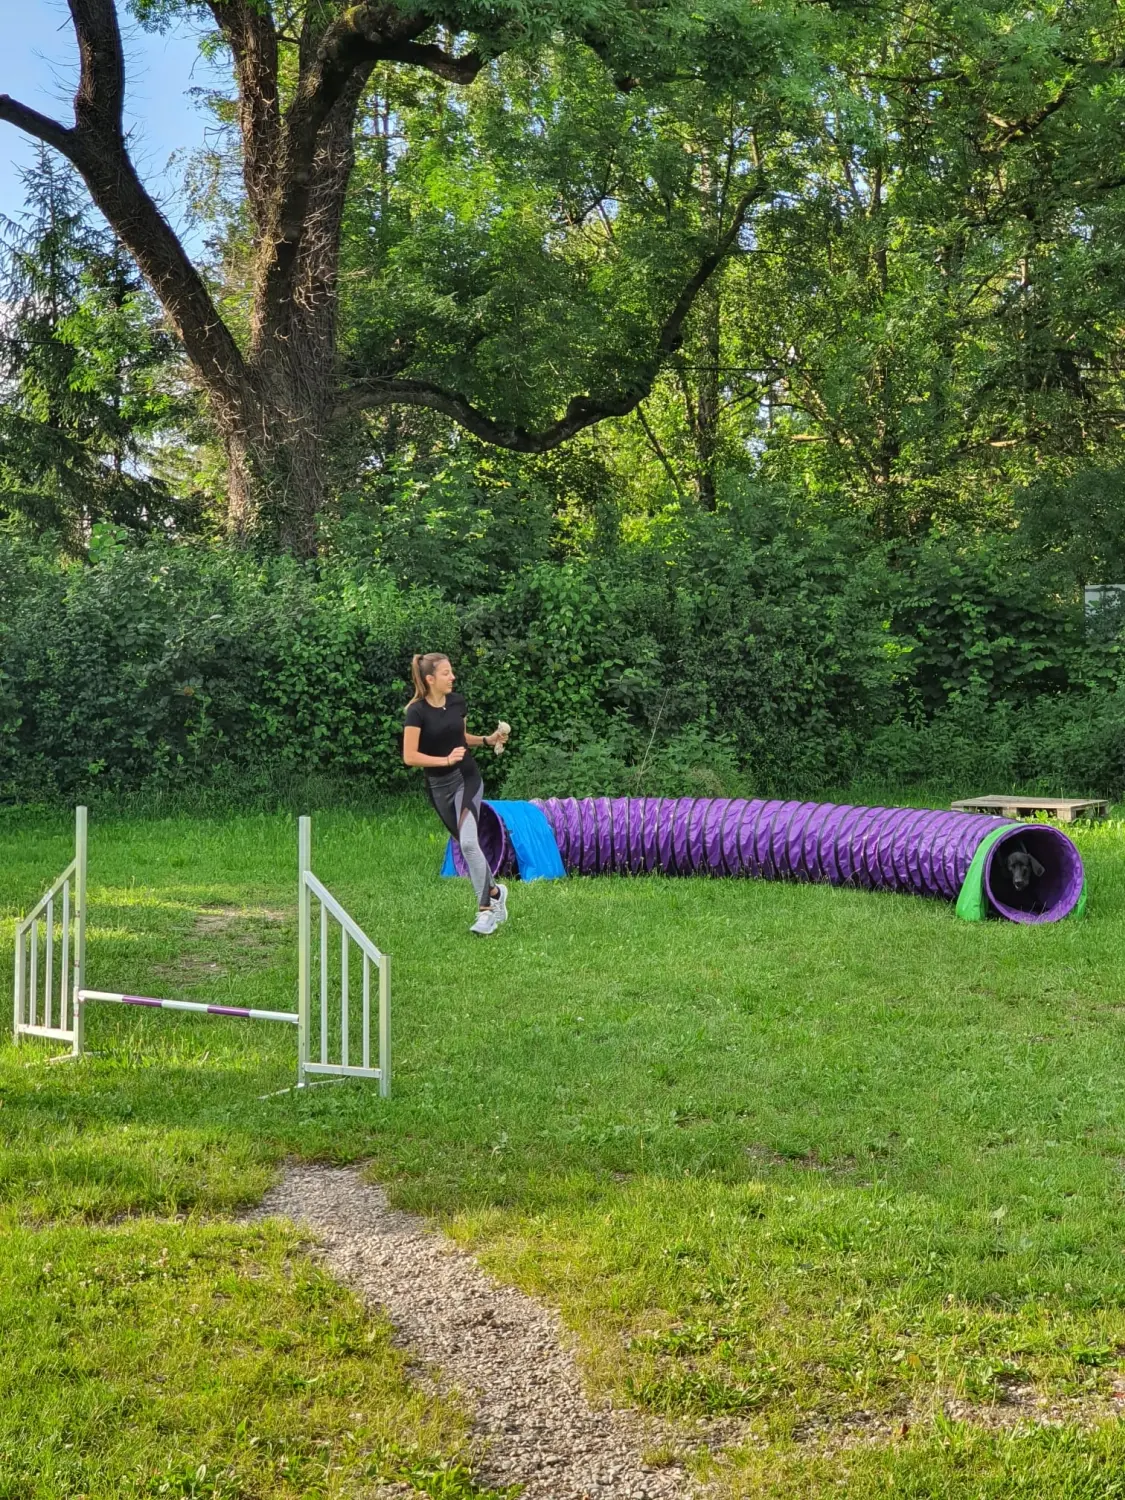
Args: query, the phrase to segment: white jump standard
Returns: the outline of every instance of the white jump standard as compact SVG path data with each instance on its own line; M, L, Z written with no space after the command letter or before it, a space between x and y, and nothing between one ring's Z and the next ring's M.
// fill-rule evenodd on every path
M77 807L75 823L75 857L26 918L17 922L15 944L14 1035L17 1044L25 1035L73 1043L76 1056L81 1052L78 994L84 981L87 839L87 808ZM54 1008L54 962L57 940L59 951L57 1025ZM39 983L40 927L44 946L43 984ZM62 899L56 940L56 900Z
M292 1025L297 1029L297 1088L309 1087L310 1074L325 1082L354 1077L378 1081L382 1097L390 1093L390 958L381 952L311 870L311 819L300 817L298 841L298 1007L295 1013L128 994L85 987L87 817L85 807L76 811L75 858L29 915L16 925L14 1040L36 1036L70 1043L70 1059L83 1056L85 1009L94 1002ZM350 1051L351 948L358 949L362 980L356 1062ZM339 1010L329 997L329 923L339 928ZM319 943L316 951L317 986L314 1018L312 901L318 904ZM376 1036L372 1036L372 970L378 973ZM314 1029L319 1039L318 1056L312 1054ZM372 1041L378 1050L378 1065L372 1066ZM56 925L56 901L62 906Z

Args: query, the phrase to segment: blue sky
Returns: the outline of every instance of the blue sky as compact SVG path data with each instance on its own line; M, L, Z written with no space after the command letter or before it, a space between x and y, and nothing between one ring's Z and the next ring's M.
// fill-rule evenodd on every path
M184 228L182 167L169 166L170 156L203 146L209 118L189 96L190 89L215 87L222 77L198 55L198 34L186 28L163 37L146 34L124 14L122 23L127 59L126 127L132 130L132 155L141 176L178 232ZM77 49L65 0L4 0L3 46L0 50L0 91L68 124L73 120L71 104L78 68ZM24 201L18 169L31 161L35 145L7 123L0 123L0 214L16 217Z

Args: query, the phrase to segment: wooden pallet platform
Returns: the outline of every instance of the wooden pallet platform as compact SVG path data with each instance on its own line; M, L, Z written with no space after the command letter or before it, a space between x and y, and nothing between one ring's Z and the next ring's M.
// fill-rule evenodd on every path
M990 795L956 801L950 804L954 810L969 812L993 813L1007 818L1019 819L1042 812L1063 823L1073 823L1078 817L1104 817L1108 815L1109 800L1096 798L1068 799Z

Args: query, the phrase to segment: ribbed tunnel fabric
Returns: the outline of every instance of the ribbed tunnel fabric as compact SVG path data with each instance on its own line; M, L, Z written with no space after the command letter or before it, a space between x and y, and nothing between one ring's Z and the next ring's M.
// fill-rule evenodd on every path
M539 808L553 832L563 868L572 875L623 874L705 875L805 881L911 893L957 901L978 848L993 835L981 872L982 894L992 912L1015 922L1054 922L1077 908L1085 884L1081 858L1072 841L1059 828L1044 824L1021 824L990 816L914 808L875 808L770 799L553 798L533 803L485 803L480 839L491 864L501 873L523 868L514 828L528 820L516 808ZM1023 893L1013 891L1005 860L1013 848L1022 848L1041 863L1045 872ZM447 853L446 873L457 869L456 847Z

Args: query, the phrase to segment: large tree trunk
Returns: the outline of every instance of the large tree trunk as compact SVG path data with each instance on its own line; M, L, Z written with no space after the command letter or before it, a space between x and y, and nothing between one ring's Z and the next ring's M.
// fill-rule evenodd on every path
M318 130L299 241L284 288L276 287L278 258L276 248L284 229L284 195L278 188L259 197L260 248L256 271L248 365L253 380L254 402L223 428L229 468L230 528L241 540L255 537L302 557L316 555L319 516L327 501L325 453L337 395L336 369L339 244L348 183L354 164L354 117L369 71L355 71Z
M306 558L316 555L319 517L327 500L324 459L327 424L310 419L308 413L297 415L291 408L287 411L277 407L262 412L262 420L254 431L234 430L224 433L228 472L228 519L230 535L239 541L253 541Z

